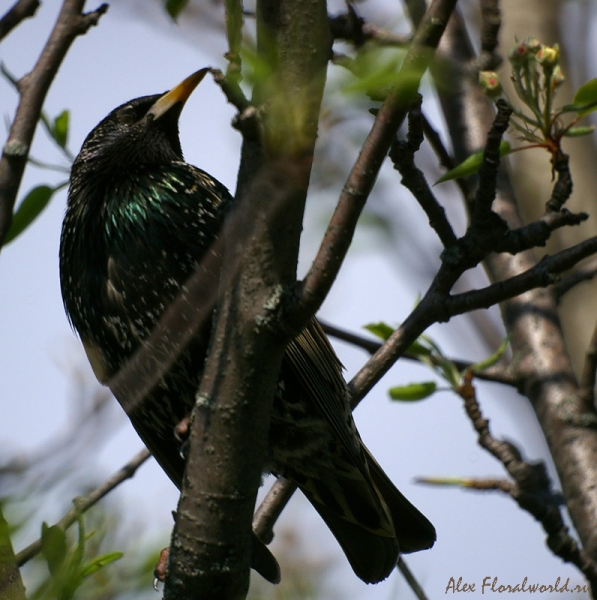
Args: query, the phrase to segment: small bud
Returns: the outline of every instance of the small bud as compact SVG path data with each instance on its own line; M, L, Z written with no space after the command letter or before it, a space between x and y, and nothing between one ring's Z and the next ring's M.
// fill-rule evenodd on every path
M542 46L538 40L534 38L529 38L523 42L517 41L516 43L509 52L508 57L513 66L521 66L539 51Z
M492 71L482 71L479 75L479 82L483 89L484 93L488 96L492 98L496 98L500 96L502 92L502 88L500 80L498 74Z
M553 70L552 77L551 82L552 80L552 85L553 89L554 89L559 86L565 81L565 77L559 65L556 65Z
M543 46L539 40L535 38L527 38L526 42L525 42L528 49L529 53L534 54L536 54L541 48Z
M508 58L513 66L517 66L521 65L528 59L529 53L528 48L525 42L517 42L512 48L508 54Z
M547 67L553 68L557 65L559 58L559 47L557 43L552 47L542 45L538 52L536 56L537 60L542 66Z

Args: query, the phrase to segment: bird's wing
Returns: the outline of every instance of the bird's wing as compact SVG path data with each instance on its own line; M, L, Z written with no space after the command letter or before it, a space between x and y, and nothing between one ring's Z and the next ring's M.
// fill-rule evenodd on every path
M313 318L303 330L287 347L286 356L295 374L305 389L310 399L325 418L332 430L335 437L341 444L351 461L365 477L369 477L365 454L353 420L348 401L348 390L342 374L342 365L318 321Z
M435 540L435 531L432 524L399 492L361 441L353 421L348 400L348 391L342 375L342 366L320 324L313 318L306 328L289 345L286 356L295 374L308 393L310 399L324 416L350 463L346 468L331 474L330 478L322 483L327 485L328 499L330 491L335 501L329 502L320 492L321 483L308 481L301 488L333 532L358 575L366 581L375 582L385 578L394 567L398 556L398 543L402 551L411 552L431 547ZM370 514L375 507L377 515ZM343 464L335 460L334 465Z

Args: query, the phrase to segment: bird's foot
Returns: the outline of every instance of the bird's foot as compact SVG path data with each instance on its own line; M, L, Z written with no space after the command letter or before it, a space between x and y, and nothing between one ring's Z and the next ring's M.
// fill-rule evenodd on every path
M176 440L180 443L179 449L179 453L182 458L186 460L188 448L190 431L190 421L191 423L190 415L187 415L175 426L174 431L174 436Z
M155 590L158 591L158 586L159 582L164 582L166 578L167 572L167 568L170 548L166 546L161 552L157 563L154 569L154 580L153 585Z

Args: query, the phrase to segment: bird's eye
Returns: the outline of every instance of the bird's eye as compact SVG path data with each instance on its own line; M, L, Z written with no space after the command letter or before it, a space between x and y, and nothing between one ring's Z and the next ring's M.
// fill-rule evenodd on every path
M131 107L133 112L134 112L135 118L136 120L140 120L142 118L146 115L149 108L147 105L137 105Z
M143 118L147 114L148 107L144 105L135 104L130 104L123 107L119 114L120 122L124 124L132 124L137 122Z

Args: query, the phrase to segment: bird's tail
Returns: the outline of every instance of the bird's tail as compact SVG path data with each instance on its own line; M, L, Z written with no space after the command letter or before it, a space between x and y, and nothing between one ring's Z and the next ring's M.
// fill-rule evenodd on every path
M370 478L355 470L351 477L345 477L346 472L329 473L325 481L308 478L299 485L338 541L357 576L367 583L376 583L388 577L396 565L401 551L406 553L430 548L436 540L435 529L425 516L398 491L369 452L365 449L370 469Z

